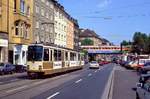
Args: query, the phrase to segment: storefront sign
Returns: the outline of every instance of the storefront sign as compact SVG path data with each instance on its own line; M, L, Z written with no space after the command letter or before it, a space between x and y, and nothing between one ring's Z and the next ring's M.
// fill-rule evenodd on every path
M3 47L8 47L8 40L2 39L0 39L0 46Z

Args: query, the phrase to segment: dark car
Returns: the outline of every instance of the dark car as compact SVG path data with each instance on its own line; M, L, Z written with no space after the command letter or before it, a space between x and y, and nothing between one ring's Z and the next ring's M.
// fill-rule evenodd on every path
M136 99L150 99L150 74L146 74L148 75L141 75L140 80L139 78L139 83L137 83L137 88L134 88L134 89L136 92Z
M0 63L0 73L1 75L10 73L14 73L15 71L15 66L11 64L7 63Z
M27 66L21 65L15 65L15 71L18 73L26 72L27 70Z

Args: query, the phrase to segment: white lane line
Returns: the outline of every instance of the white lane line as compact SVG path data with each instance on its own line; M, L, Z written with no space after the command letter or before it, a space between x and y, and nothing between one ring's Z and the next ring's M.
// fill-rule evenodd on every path
M91 72L89 75L88 73L88 76L92 76Z
M12 79L14 80L9 80L12 82L19 80L17 79Z
M46 98L47 99L51 99L61 93L59 92L57 92L52 95Z
M6 93L10 93L15 91L23 89L28 87L29 86L25 85L24 86L16 88L9 90L6 91Z
M37 85L47 82L49 80L44 80L42 81L41 81L33 83L33 85Z
M75 82L76 83L78 83L82 81L82 79L80 79Z
M96 69L95 74L97 71Z

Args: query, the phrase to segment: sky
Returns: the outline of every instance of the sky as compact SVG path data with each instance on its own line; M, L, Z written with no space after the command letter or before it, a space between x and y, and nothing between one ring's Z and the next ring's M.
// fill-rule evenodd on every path
M86 28L94 30L97 34L101 37L105 38L117 45L119 45L122 40L128 40L132 41L132 38L135 32L141 32L145 33L150 34L150 0L58 0L65 8L66 11L73 17L78 20L81 29L82 28Z

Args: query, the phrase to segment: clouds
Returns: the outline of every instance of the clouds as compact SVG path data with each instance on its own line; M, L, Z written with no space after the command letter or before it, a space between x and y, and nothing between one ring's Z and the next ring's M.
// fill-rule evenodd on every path
M106 8L111 2L111 0L103 0L96 6L99 8Z

